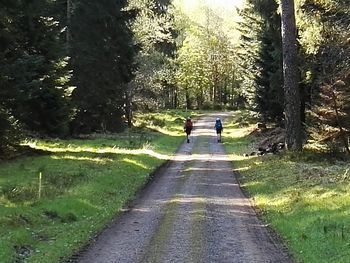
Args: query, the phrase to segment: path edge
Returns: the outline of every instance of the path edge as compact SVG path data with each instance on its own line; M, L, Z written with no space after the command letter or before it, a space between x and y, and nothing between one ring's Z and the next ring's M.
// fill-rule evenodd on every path
M126 201L120 210L116 212L112 219L106 224L96 233L89 238L79 249L68 258L63 261L65 263L73 263L77 262L82 255L95 243L97 239L102 233L110 228L114 225L118 223L124 215L130 212L132 208L136 206L146 193L152 186L156 181L160 180L164 173L171 164L175 162L174 158L180 151L184 143L185 142L181 142L171 158L165 161L154 169L153 171L148 174L148 177L144 184L142 185L128 201Z
M292 261L293 262L298 262L295 257L290 250L287 244L287 240L282 237L265 219L263 215L262 210L259 209L254 200L252 196L246 187L242 186L241 175L234 167L234 163L231 159L231 161L233 168L233 175L237 181L238 185L242 192L245 197L247 198L250 203L251 207L254 211L259 221L260 221L265 224L264 225L269 234L271 239L275 246L281 248L281 249Z

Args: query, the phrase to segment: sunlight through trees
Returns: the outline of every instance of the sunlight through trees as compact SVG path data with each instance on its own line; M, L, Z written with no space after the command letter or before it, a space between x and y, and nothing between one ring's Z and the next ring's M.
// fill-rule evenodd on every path
M283 76L283 66L280 2L273 0L247 0L243 1L215 0L190 1L180 0L127 0L115 2L110 0L98 1L65 0L53 1L36 0L29 2L18 0L9 2L1 1L0 54L2 61L0 68L0 123L1 153L15 149L20 139L28 134L63 137L81 133L120 131L133 124L133 111L150 111L172 108L203 109L236 109L245 108L255 111L262 122L288 128L288 112L285 107L293 96L282 91L289 79ZM347 1L323 0L295 0L297 44L297 59L292 63L300 96L300 111L297 106L292 112L300 116L306 136L297 135L304 143L307 139L306 134L335 145L342 151L348 147L350 123L349 96L349 40L350 8Z

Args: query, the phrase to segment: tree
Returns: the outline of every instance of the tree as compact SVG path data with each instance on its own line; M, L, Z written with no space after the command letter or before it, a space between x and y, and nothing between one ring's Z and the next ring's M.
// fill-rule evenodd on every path
M15 150L23 136L23 132L21 130L18 122L9 112L9 111L0 106L0 157L6 156L9 152Z
M125 9L127 1L101 0L102 1L85 0L87 1L75 1L71 16L71 26L70 30L71 40L71 65L74 74L72 78L72 83L76 88L73 93L73 100L77 107L76 118L73 125L75 132L118 131L123 128L123 117L125 113L125 97L126 85L132 80L135 67L134 59L135 53L135 48L133 44L133 35L129 25L130 20L133 14Z
M286 145L287 149L301 151L302 149L302 128L300 116L300 99L298 70L297 55L296 29L294 0L282 0L281 3L282 38L283 54L283 67L284 83L285 103Z
M207 6L203 6L190 15L197 17L196 21L192 21L186 14L180 12L177 23L182 30L180 35L181 41L177 54L177 62L178 68L176 80L179 87L179 101L188 108L211 108L213 107L220 108L233 105L238 99L240 93L236 91L237 87L236 69L235 64L236 59L235 48L235 43L230 34L231 32L225 28L225 20L216 12Z
M278 12L278 5L275 0L249 0L240 12L243 20L239 22L240 40L239 57L240 61L239 72L243 79L242 88L251 108L259 113L263 122L271 121L280 124L283 118L283 108L284 104L282 62L281 26L280 15Z
M0 29L1 41L0 52L1 62L0 69L0 103L10 115L21 122L26 129L43 134L54 136L63 136L69 133L68 125L70 119L71 108L69 104L69 95L67 83L69 79L69 73L67 67L67 59L64 46L61 40L62 28L57 15L54 11L55 2L42 0L28 1L3 1L1 10Z
M161 107L167 107L174 108L177 106L176 89L174 82L174 56L176 48L175 38L177 34L174 25L174 19L171 5L169 0L131 0L128 7L136 11L137 15L132 24L132 28L134 33L134 40L140 49L136 58L138 67L135 73L135 78L130 84L128 90L128 96L131 104L138 108L154 109Z
M309 1L300 1L297 9L299 40L303 60L301 64L302 67L303 87L302 91L306 94L306 105L310 113L307 117L307 122L312 124L310 135L320 141L324 141L330 146L332 150L339 149L347 151L347 140L349 140L350 122L350 91L348 87L350 83L349 72L350 65L349 61L350 51L348 28L350 24L350 7L347 1L341 1L331 0L323 1L311 0Z
M180 101L184 104L187 109L193 108L196 101L196 107L201 107L204 101L209 101L209 92L212 85L210 74L210 65L208 59L208 54L200 38L193 36L188 36L182 45L182 46L178 53L177 62L179 66L176 76L177 85L179 86L180 93Z

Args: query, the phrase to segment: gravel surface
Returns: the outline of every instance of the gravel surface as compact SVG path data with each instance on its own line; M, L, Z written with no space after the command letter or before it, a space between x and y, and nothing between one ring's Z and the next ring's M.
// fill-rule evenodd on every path
M232 262L260 263L264 262L289 263L293 262L281 245L258 218L250 202L243 194L234 175L232 165L221 144L217 143L214 128L216 115L210 115L195 122L195 128L190 143L184 143L172 161L157 174L155 179L147 188L142 195L129 210L121 215L110 227L106 228L86 250L81 253L75 262L84 263L98 263L177 262L181 263L188 262L217 262L221 263Z

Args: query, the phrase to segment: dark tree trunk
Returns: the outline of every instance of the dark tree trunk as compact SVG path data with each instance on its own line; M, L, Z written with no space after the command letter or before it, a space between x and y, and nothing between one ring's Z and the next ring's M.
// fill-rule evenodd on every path
M178 90L176 86L174 88L174 97L173 104L173 108L176 109L178 108Z
M282 14L282 35L283 57L284 92L285 94L285 111L286 133L286 141L285 141L287 149L298 151L302 151L302 128L300 114L300 93L298 85L299 79L297 59L296 23L295 18L294 0L281 0Z
M132 127L132 123L133 115L131 103L131 96L129 96L128 92L129 91L125 92L125 105L126 103L125 111L127 119L128 127L130 128Z

